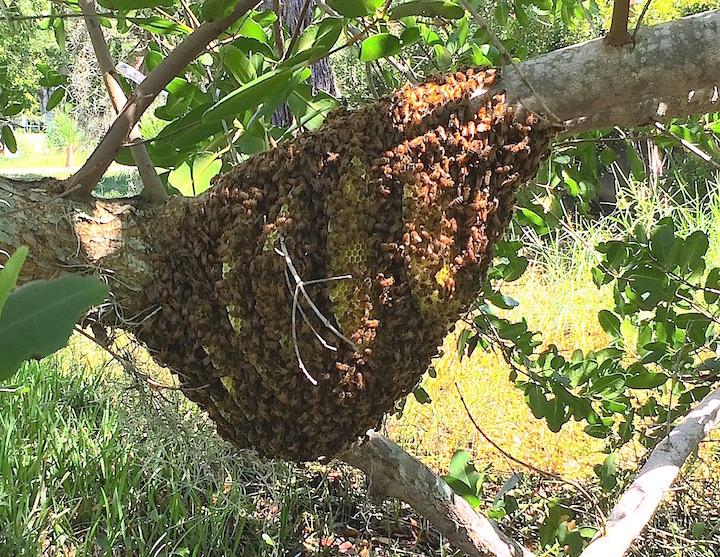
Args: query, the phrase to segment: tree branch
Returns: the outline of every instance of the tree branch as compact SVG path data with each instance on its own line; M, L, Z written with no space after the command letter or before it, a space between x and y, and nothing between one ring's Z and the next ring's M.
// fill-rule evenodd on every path
M461 497L455 493L441 478L388 439L371 430L366 433L366 438L341 455L341 459L365 472L368 479L370 496L381 501L388 497L400 499L411 505L420 514L426 518L455 546L471 556L483 556L489 554L501 557L530 557L532 553L502 533L486 518L477 512Z
M122 88L115 75L113 61L110 55L94 4L94 0L79 0L80 7L85 17L86 24L97 60L110 98L115 112L119 113L127 103L127 99ZM142 138L139 127L136 123L131 129L128 137L131 143L130 150L144 185L144 191L149 199L160 202L166 200L168 196L156 171Z
M580 557L622 557L633 541L641 532L650 520L665 494L670 488L683 464L691 452L695 450L702 439L720 424L720 388L709 395L674 428L666 438L658 444L641 470L637 478L624 494L610 515L606 524L605 534L597 537L586 549Z
M565 125L567 134L617 126L630 127L652 124L656 121L720 110L717 90L720 72L719 11L711 11L660 25L640 28L634 48L619 49L607 45L600 39L564 48L518 64L525 78L533 84L537 94ZM507 91L508 101L542 113L544 107L513 68L507 68L496 87Z
M611 23L611 27L605 39L606 44L613 46L618 46L631 43L632 39L628 31L629 14L630 0L614 0L613 11Z
M215 39L231 25L257 4L259 0L239 0L233 12L223 20L206 22L194 31L158 65L136 89L99 144L81 169L67 180L66 185L68 189L82 183L74 197L88 197L104 174L112 161L120 150L129 133L149 106L166 85L206 48L209 43Z

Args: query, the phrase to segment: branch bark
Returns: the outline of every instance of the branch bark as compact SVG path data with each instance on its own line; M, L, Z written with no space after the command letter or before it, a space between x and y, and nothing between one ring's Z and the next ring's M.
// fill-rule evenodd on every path
M122 88L115 75L114 64L109 52L95 7L94 0L79 0L80 7L85 17L86 24L97 60L110 98L116 113L120 113L128 101ZM128 137L131 143L130 150L137 167L144 186L144 192L150 200L159 202L167 200L168 196L156 171L142 138L139 127L136 123L131 129Z
M605 38L605 42L609 45L616 46L631 43L632 39L628 31L630 0L614 0L613 11L610 30Z
M608 518L604 534L597 538L586 548L580 557L622 557L634 539L638 537L654 514L664 495L670 488L683 464L691 452L697 448L701 440L714 429L720 425L720 388L709 395L675 427L665 439L658 444L641 470L637 478L624 494Z
M66 181L66 189L72 189L81 184L73 193L72 197L81 198L90 196L93 190L121 148L129 133L149 106L166 85L206 48L209 43L214 40L231 25L257 4L260 0L239 0L233 12L222 20L204 23L192 33L159 64L136 89L110 128L83 167Z
M660 25L640 28L636 43L619 47L609 46L601 39L571 46L521 63L519 67L547 106L565 125L565 135L615 126L630 127L651 124L655 121L720 110L718 87L720 80L720 11L711 11ZM508 101L542 113L542 105L513 68L507 68L498 87L507 91Z
M502 533L486 518L477 512L461 497L454 492L443 479L404 451L396 444L371 429L364 439L341 456L342 460L363 471L367 476L369 485L368 490L371 498L381 501L387 498L397 498L409 504L420 514L428 519L455 547L465 551L467 555L481 557L489 554L499 557L530 557L533 553Z

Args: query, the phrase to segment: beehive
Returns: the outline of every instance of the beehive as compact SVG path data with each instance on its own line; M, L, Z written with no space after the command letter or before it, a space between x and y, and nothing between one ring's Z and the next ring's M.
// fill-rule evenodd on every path
M146 322L140 335L158 359L178 372L186 395L207 410L222 435L240 447L255 447L264 455L302 461L336 454L378 422L420 379L450 324L474 299L492 257L493 246L509 224L516 187L534 176L547 149L548 129L531 114L518 114L506 105L503 93L487 98L476 112L469 110L467 100L478 88L490 85L498 76L493 70L467 71L404 89L360 111L334 111L320 130L252 158L221 178L200 203L191 205L177 224L179 237L158 240L156 267L161 270L158 281L146 291L148 307L158 305L162 310ZM306 297L296 289L296 277L307 282Z

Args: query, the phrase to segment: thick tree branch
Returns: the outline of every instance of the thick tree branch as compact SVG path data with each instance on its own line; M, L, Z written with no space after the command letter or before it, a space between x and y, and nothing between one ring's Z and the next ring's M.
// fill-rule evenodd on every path
M691 452L697 448L701 440L720 424L720 388L709 395L670 432L669 436L658 444L641 470L637 478L624 494L610 515L606 524L605 534L597 538L586 548L581 557L622 557L650 520L665 494L670 488L683 464Z
M233 12L222 20L204 23L192 33L159 64L136 89L100 143L82 168L65 183L68 190L78 184L82 184L72 197L86 197L90 195L123 145L130 131L138 122L141 116L167 84L206 48L209 43L215 39L231 25L257 4L259 0L239 0Z
M549 109L566 125L568 134L616 126L630 127L651 124L655 121L720 110L717 88L720 82L720 11L711 11L660 25L641 28L638 32L636 44L619 47L609 46L601 39L571 46L521 63L520 68ZM502 81L496 86L507 91L508 101L520 104L542 113L544 108L513 68L505 68Z
M344 461L364 471L368 479L370 496L381 501L387 498L397 498L409 504L419 513L428 519L453 545L471 556L483 556L489 554L500 557L530 557L532 553L500 532L489 520L477 512L461 497L455 493L440 477L388 439L370 429L365 439L340 456Z
M111 57L102 31L93 0L79 0L79 5L85 17L86 24L97 60L110 98L115 111L119 113L127 103L127 99L122 88L115 75L113 61ZM158 176L152 161L143 142L139 127L136 123L131 129L128 138L132 144L130 150L144 185L144 191L148 198L154 201L164 201L169 197Z

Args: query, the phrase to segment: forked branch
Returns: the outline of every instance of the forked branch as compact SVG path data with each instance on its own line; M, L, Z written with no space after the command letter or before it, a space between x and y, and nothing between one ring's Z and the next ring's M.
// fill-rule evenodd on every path
M101 141L81 169L67 180L66 189L77 188L71 197L88 198L122 147L130 132L153 101L169 82L181 72L187 65L204 51L206 47L230 26L256 5L259 0L239 0L233 12L224 19L205 23L194 31L149 73L146 79L138 86Z
M125 94L115 74L113 61L103 34L93 0L79 0L80 7L84 15L87 28L104 81L115 112L119 114L128 101ZM136 123L129 132L130 148L132 156L144 185L144 192L148 198L154 201L161 201L166 200L168 196L157 173L141 136L139 127Z

